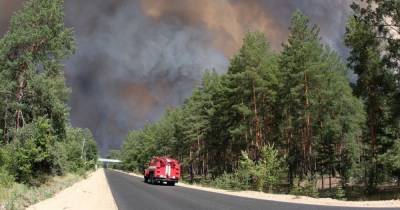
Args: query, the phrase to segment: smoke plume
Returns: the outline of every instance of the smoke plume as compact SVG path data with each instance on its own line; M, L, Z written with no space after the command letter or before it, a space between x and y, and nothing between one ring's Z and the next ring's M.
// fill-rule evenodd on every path
M291 14L298 8L311 18L312 22L320 25L323 41L344 55L346 51L342 43L346 19L350 12L349 8L350 0L321 1L316 0L161 0L69 0L65 2L67 25L74 28L78 45L78 52L66 62L66 75L68 84L72 89L71 104L71 121L74 126L91 128L103 154L112 148L119 148L124 137L129 130L142 128L145 123L159 119L166 107L180 105L199 81L205 69L215 69L219 72L226 71L230 58L240 47L243 36L247 31L260 30L265 32L274 50L280 50L282 42L286 40ZM0 0L0 33L4 34L11 14L21 6L22 0Z

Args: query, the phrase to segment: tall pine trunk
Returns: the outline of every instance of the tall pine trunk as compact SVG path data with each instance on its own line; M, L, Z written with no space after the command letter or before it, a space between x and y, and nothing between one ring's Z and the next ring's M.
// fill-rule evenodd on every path
M253 109L255 117L254 119L254 123L255 129L254 127L255 133L255 137L256 153L256 159L258 159L258 154L257 154L262 146L262 135L260 127L260 122L258 114L257 104L256 93L255 89L254 80L252 85L253 95Z
M9 106L8 101L8 97L7 95L5 102L5 106L4 121L3 138L5 142L3 143L8 143L9 139L8 138L8 127L7 123L8 117L8 110Z
M15 95L17 104L20 105L22 102L24 95L24 90L27 84L26 85L27 82L25 77L27 66L28 65L24 64L21 67L21 68L17 75L17 85L18 83L17 89ZM16 109L15 114L15 127L16 131L13 138L15 142L16 137L16 133L19 129L23 127L25 122L21 108L18 106Z
M309 169L310 171L310 155L311 151L310 132L310 125L311 123L309 109L310 104L309 103L309 96L308 98L309 90L309 86L308 81L307 72L304 72L304 93L305 99L304 104L305 118L305 122L303 134L303 156L305 163L305 170L307 173Z

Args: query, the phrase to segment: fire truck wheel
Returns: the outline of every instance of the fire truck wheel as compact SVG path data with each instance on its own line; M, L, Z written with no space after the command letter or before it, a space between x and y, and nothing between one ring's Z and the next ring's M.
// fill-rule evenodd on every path
M175 182L167 182L167 185L172 186L176 185L175 184Z
M150 182L151 184L155 184L155 181L152 173L150 176Z
M145 175L144 180L145 181L143 182L148 183L148 179Z

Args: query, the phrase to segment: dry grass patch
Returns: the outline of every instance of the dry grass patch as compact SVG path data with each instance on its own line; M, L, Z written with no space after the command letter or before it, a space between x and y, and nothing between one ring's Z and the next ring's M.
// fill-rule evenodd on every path
M37 187L32 187L22 184L14 183L8 188L4 187L0 187L0 210L6 209L7 210L15 210L24 209L40 201L47 199L51 197L55 194L81 180L85 177L74 174L68 174L64 176L58 176L50 178L43 184Z

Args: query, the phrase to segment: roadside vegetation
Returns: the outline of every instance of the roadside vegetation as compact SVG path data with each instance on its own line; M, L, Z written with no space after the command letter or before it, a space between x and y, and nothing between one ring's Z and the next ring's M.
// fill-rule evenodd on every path
M89 170L94 168L97 158L97 146L89 130L77 128L72 128L69 122L69 109L67 105L70 90L66 87L62 62L75 52L75 45L72 30L64 26L63 0L27 0L24 5L23 9L14 14L11 20L9 30L0 40L0 209L23 209L41 199L48 198L57 191L69 185L84 175Z
M227 189L244 190L250 189L271 192L355 200L366 199L388 199L399 198L400 174L400 138L399 120L400 88L399 84L400 52L399 30L400 26L399 0L380 1L376 0L352 4L353 14L348 20L345 41L350 51L346 64L337 53L322 43L318 27L310 23L309 18L298 11L293 14L288 38L280 52L273 52L264 34L259 32L249 32L245 37L240 51L232 58L227 73L221 75L212 70L206 71L200 84L181 107L168 109L160 121L146 125L143 129L130 132L120 152L113 151L112 156L123 159L123 169L142 171L144 164L156 155L169 155L181 161L186 180ZM356 75L354 81L349 80L350 71Z
M4 190L1 194L1 198L2 204L5 209L24 209L43 200L50 198L55 194L60 191L66 188L83 179L84 177L77 174L69 173L62 176L52 176L47 178L46 183L38 186L32 186L24 184L18 183L14 183L7 189L2 189Z

